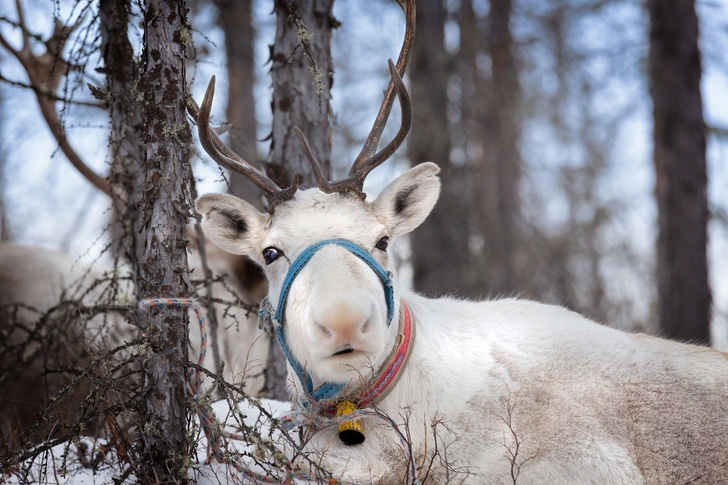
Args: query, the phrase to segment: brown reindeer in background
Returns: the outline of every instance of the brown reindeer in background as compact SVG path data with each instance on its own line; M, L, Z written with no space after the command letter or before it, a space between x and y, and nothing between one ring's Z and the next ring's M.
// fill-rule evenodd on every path
M78 418L96 405L88 400L91 391L100 390L90 377L82 379L85 372L90 376L132 375L134 370L112 369L97 362L102 355L107 355L110 363L120 366L132 353L131 347L108 355L114 349L144 337L133 324L133 312L128 311L136 301L132 282L123 266L112 268L89 267L60 252L0 243L0 391L0 448L13 447L32 437L33 441L56 436L64 425L78 426ZM198 296L207 303L209 322L209 349L203 365L212 372L219 373L223 364L225 380L243 387L246 393L257 396L262 390L269 345L268 336L257 328L257 319L251 309L266 293L266 283L259 269L246 258L224 252L191 230L189 264L192 282L198 282ZM68 140L56 108L60 81L75 67L63 58L64 45L79 23L67 27L56 21L52 37L44 43L47 51L36 56L31 49L32 36L26 26L24 12L17 1L18 25L22 33L22 46L17 50L0 34L0 44L18 60L26 71L43 117L60 149L76 169L95 187L111 198L118 213L123 213L126 205L125 194L92 170ZM189 330L193 348L190 355L196 355L201 337L195 325ZM84 370L94 362L94 372ZM38 426L31 427L46 412Z

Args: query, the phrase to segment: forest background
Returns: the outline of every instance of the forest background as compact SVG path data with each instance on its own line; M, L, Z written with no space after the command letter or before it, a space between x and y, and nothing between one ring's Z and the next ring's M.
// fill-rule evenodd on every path
M658 231L653 154L653 117L649 75L649 12L641 2L609 0L516 1L509 4L507 28L498 30L488 1L418 2L418 32L414 60L406 79L414 96L415 126L405 148L367 180L369 193L375 193L411 164L432 159L443 168L444 191L438 209L425 226L397 248L406 282L431 295L448 294L478 298L514 295L561 304L619 328L658 331L658 308L656 240ZM0 192L2 240L60 250L87 262L98 258L106 244L110 203L66 161L39 114L33 92L15 83L25 84L25 72L11 55L0 53ZM194 52L189 52L188 75L192 94L199 100L210 75L218 78L219 101L213 109L213 123L231 122L231 138L248 159L265 160L272 120L269 51L276 31L271 2L196 1L189 3ZM344 174L367 133L388 78L385 58L396 54L404 29L398 5L382 0L371 2L337 2L333 14L342 23L334 32L332 48L334 82L331 91L332 167L335 177ZM726 162L728 128L728 4L718 1L697 1L702 59L702 106L707 129L708 261L712 299L712 339L717 347L728 350L728 169ZM95 103L86 85L103 85L92 23L95 7L85 8L83 2L25 2L26 16L35 33L47 38L55 17L66 23L83 22L66 46L82 69L72 74L62 85L61 96L82 103ZM98 174L109 168L108 120L106 111L74 103L58 103L69 140ZM193 161L198 193L228 190L227 178L199 150ZM3 34L12 42L19 43L20 33L7 20L17 18L11 1L0 6ZM230 117L223 92L234 103L248 96L255 108ZM232 59L243 67L234 89L228 91L227 65ZM225 18L237 44L247 43L253 48L248 55L225 36ZM397 108L385 137L392 135L398 123ZM141 28L130 32L141 46Z

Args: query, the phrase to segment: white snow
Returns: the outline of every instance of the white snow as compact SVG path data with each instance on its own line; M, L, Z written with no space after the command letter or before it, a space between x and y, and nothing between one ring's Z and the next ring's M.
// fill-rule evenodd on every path
M79 449L76 443L56 446L29 463L23 463L8 474L0 477L0 483L14 484L31 483L75 485L110 484L123 473L126 466L119 463L115 451L111 450L106 452L102 461L95 470L83 466L79 457ZM246 425L258 430L262 438L272 440L278 450L285 451L285 441L278 430L271 431L269 419L252 403L247 401L236 402L233 410L227 401L219 401L211 405L218 420L226 425L226 431L237 432L235 424L241 418ZM261 483L247 478L244 474L227 464L216 462L205 464L208 453L207 441L203 433L199 432L197 436L197 452L189 473L192 482L202 485ZM250 442L229 441L227 451L247 452L260 458L265 458L263 448ZM290 411L291 407L290 403L263 399L259 399L260 406L271 415L277 417ZM86 446L88 450L94 450L93 456L97 455L100 446L106 440L96 440L92 438L84 438L80 447ZM264 470L254 463L252 458L247 457L242 461L249 470L260 473ZM124 483L132 483L136 480L131 475ZM199 430L199 421L195 420L195 425ZM93 454L87 451L87 460ZM296 481L300 484L308 483L304 481Z

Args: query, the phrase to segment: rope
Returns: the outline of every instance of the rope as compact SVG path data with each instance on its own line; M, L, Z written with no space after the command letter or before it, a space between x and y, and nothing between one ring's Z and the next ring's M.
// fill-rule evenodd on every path
M291 352L287 344L284 334L284 316L288 294L294 281L300 272L318 251L329 245L335 245L346 249L365 263L376 273L382 283L387 310L387 326L390 327L394 314L394 295L392 277L392 273L382 267L369 252L351 241L343 239L329 239L320 241L309 246L294 260L287 273L280 291L277 307L274 316L267 307L272 306L267 297L262 301L259 317L274 323L273 327L282 350L301 383L305 392L315 400L330 399L336 396L344 387L345 383L334 383L326 382L314 391L312 380L309 374Z
M294 465L286 458L288 472L283 482L275 478L249 470L239 457L223 451L227 446L225 440L247 441L243 435L226 431L222 427L210 405L203 400L200 391L202 381L201 370L190 370L187 376L187 392L193 403L192 405L199 419L213 458L222 463L231 465L244 476L254 481L275 484L293 484L295 479L310 481L316 479L302 472L293 472ZM390 424L399 436L400 444L408 458L413 478L412 484L417 485L417 467L408 445L396 422L391 418L373 409L360 409L341 417L326 417L316 412L307 412L306 410L315 411L315 404L311 405L307 402L299 402L298 409L280 419L283 427L289 430L297 426L314 425L320 429L367 417L377 417ZM197 317L201 336L200 350L198 358L198 366L202 366L206 351L207 341L206 320L201 307L194 298L153 298L141 300L139 304L140 309L164 306L192 308ZM341 485L358 485L353 482L337 482ZM207 465L211 462L209 457L203 464ZM276 449L281 457L286 455Z

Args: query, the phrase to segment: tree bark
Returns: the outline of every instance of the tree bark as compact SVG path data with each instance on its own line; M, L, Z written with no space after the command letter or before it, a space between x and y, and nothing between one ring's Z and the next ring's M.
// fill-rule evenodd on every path
M647 1L650 18L650 89L653 102L654 131L653 136L653 156L656 173L656 194L658 209L657 270L659 300L659 328L662 336L710 344L710 315L711 295L709 286L706 251L708 209L707 205L706 136L700 89L701 77L701 59L698 41L698 24L694 0L676 1L651 0Z
M101 52L104 62L103 72L106 76L106 94L93 91L96 97L108 102L111 126L109 139L111 160L109 182L120 189L117 193L125 194L127 200L139 200L135 183L142 168L145 156L143 114L143 107L134 98L139 80L139 65L135 60L133 49L128 37L128 27L130 19L131 0L100 0L99 5L99 17L101 42ZM115 203L116 212L112 229L112 240L120 240L120 252L130 261L135 251L134 247L138 236L129 230L135 209L133 206L123 207Z
M470 261L467 242L468 201L462 197L467 192L461 169L450 162L451 141L447 115L447 85L449 74L449 57L444 46L444 25L446 14L442 0L418 0L416 25L417 39L414 46L410 63L411 91L414 111L413 128L408 140L408 153L413 166L432 159L441 167L442 191L438 203L429 217L417 231L411 241L415 289L430 294L462 294L462 276L468 267Z
M281 187L288 187L296 173L302 176L302 187L316 187L315 180L293 129L295 125L305 134L325 176L330 177L331 129L329 122L330 110L330 91L333 80L333 64L331 56L331 37L333 31L339 24L332 14L333 0L275 0L276 22L275 42L271 49L273 97L272 102L273 120L271 150L266 167L268 175ZM276 341L272 339L266 371L266 386L269 396L276 399L287 399L285 359Z
M297 126L307 137L324 175L330 176L331 128L329 124L330 108L330 92L333 80L333 63L331 57L331 36L338 23L332 14L333 0L317 0L313 1L297 0L275 0L276 22L275 43L271 50L273 97L272 103L273 119L271 153L266 167L273 180L282 187L290 185L295 174L301 174L303 187L315 186L315 182L293 127Z
M191 133L186 117L185 50L191 39L186 20L187 9L184 2L170 2L163 0L147 0L144 22L145 42L143 55L144 69L140 85L140 101L143 105L143 116L145 156L142 168L135 176L133 207L138 207L133 220L133 234L137 237L134 260L139 299L156 296L187 297L192 289L188 279L186 224L193 211L190 195L190 155ZM144 375L142 425L140 430L146 462L142 465L148 478L164 483L186 482L185 456L187 452L186 419L185 365L187 361L188 331L186 312L178 307L141 312L142 321L146 323L146 341L141 350Z

